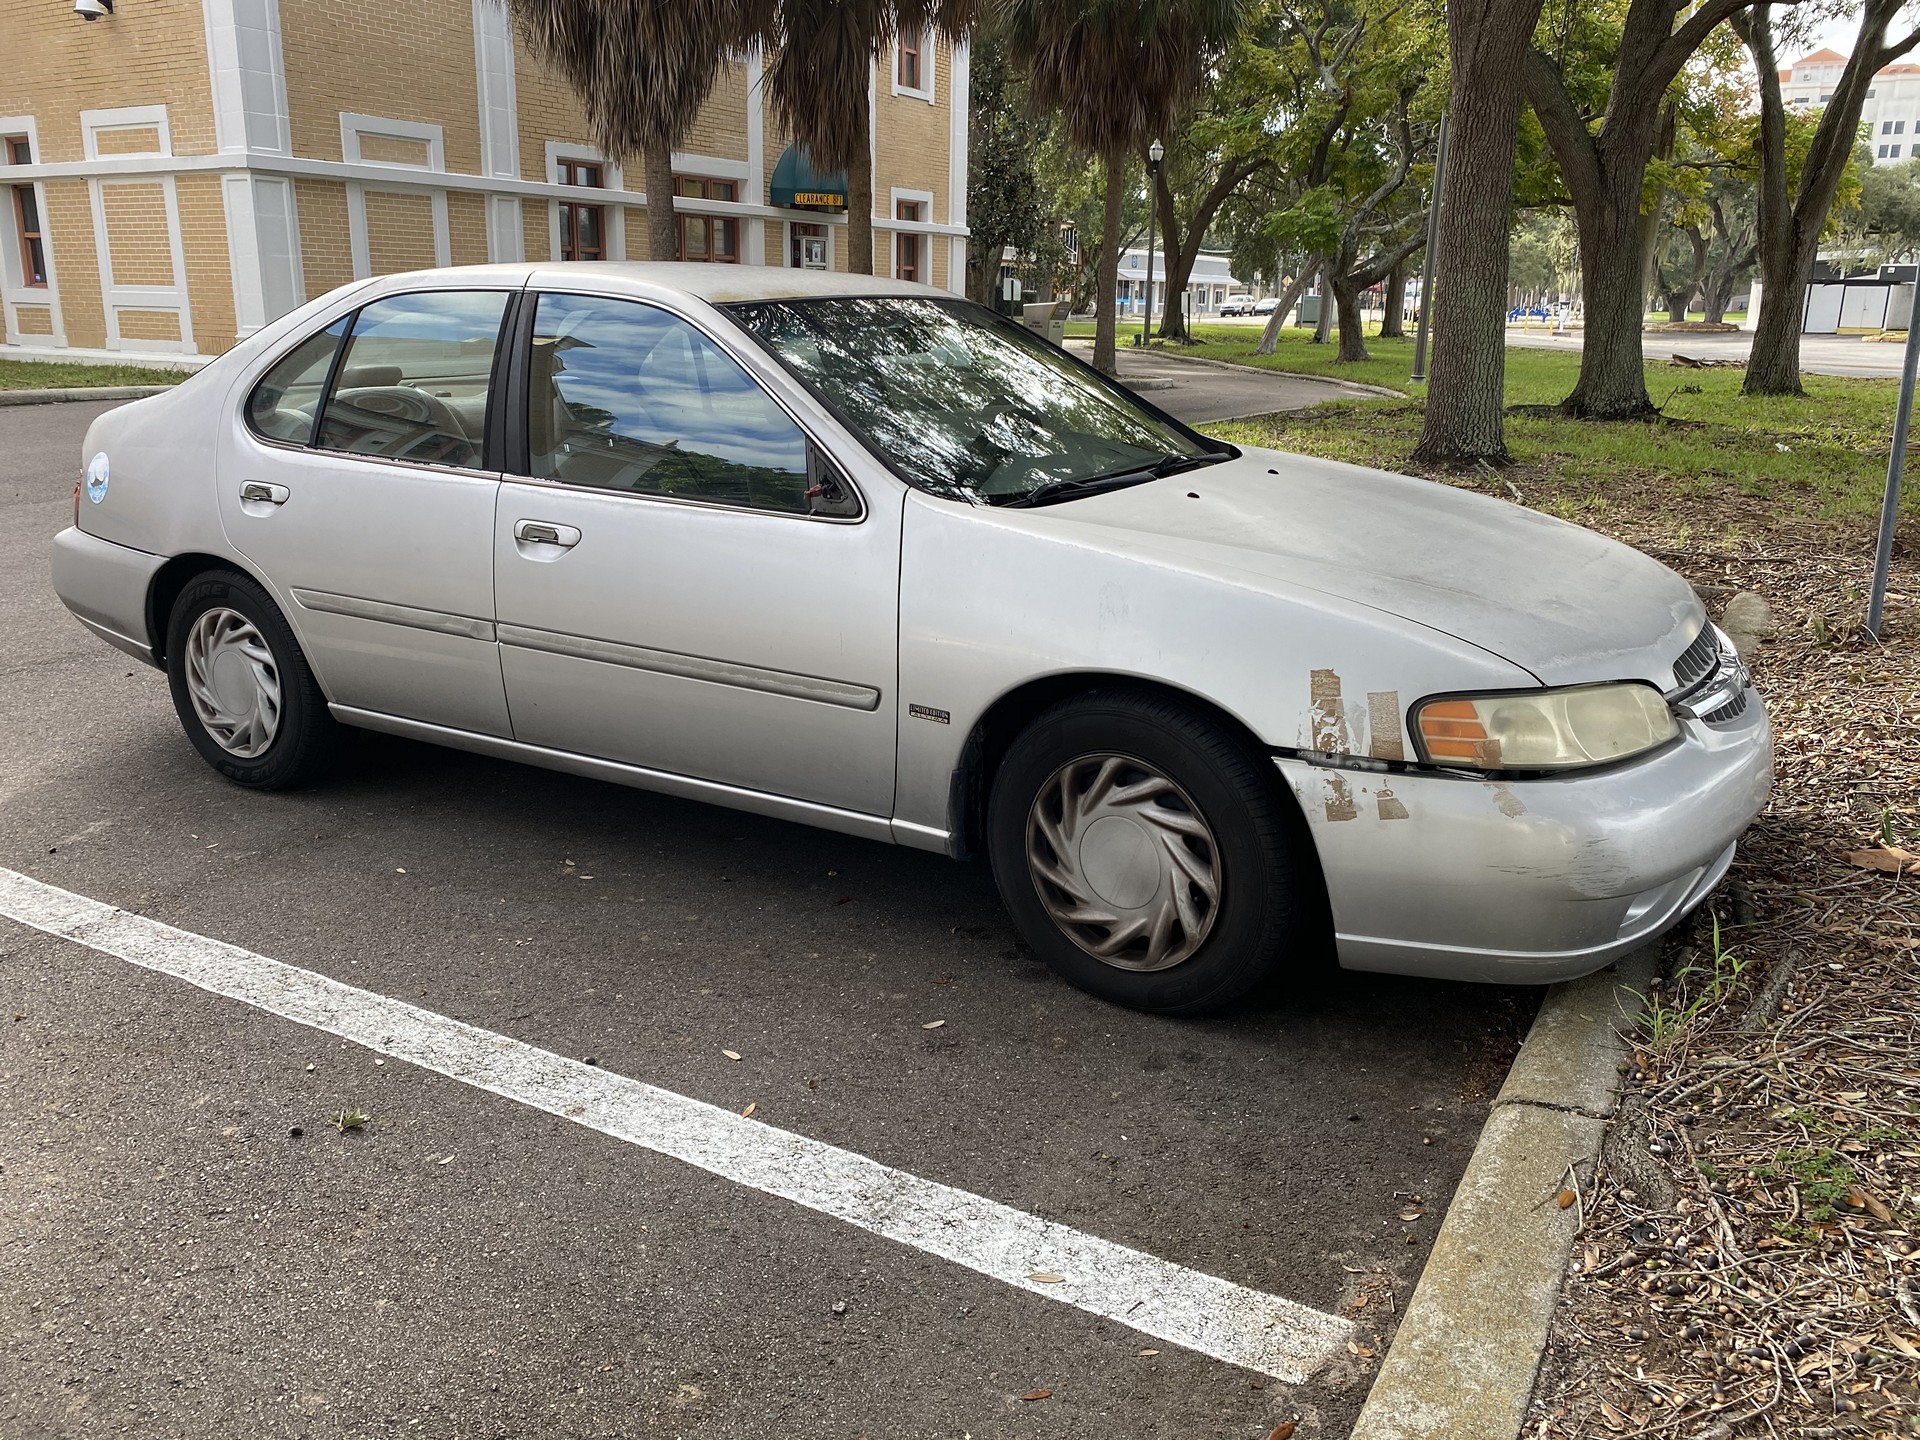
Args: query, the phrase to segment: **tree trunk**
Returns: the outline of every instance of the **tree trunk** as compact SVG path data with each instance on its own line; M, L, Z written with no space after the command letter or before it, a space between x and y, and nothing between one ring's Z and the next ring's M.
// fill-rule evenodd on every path
M1093 362L1095 368L1110 376L1117 373L1116 342L1117 286L1122 206L1128 157L1123 150L1105 157L1103 234L1096 264L1095 339Z
M1761 267L1763 296L1742 388L1744 395L1804 395L1800 369L1800 347L1806 291L1818 243L1817 230L1808 244L1797 233L1790 235L1786 253L1769 266L1763 252Z
M1357 362L1372 359L1365 344L1361 303L1362 288L1351 280L1335 275L1331 284L1338 317L1339 337L1337 360L1341 362ZM1327 308L1323 303L1323 316Z
M1681 324L1686 320L1691 291L1677 285L1669 288L1667 296L1668 323Z
M1437 255L1444 260L1446 275L1420 303L1431 307L1432 363L1421 438L1413 457L1422 463L1511 462L1503 440L1504 302L1507 289L1513 165L1522 92L1516 83L1543 0L1457 0L1447 8L1451 73L1448 165L1438 181Z
M1405 261L1393 266L1384 282L1384 300L1382 321L1379 336L1383 339L1404 337Z
M1270 316L1255 351L1256 355L1265 356L1275 353L1279 333L1287 316L1297 303L1323 262L1316 257L1310 257L1300 273L1283 291L1276 308Z
M1645 311L1642 260L1638 242L1641 232L1640 198L1642 170L1621 165L1600 175L1600 185L1577 206L1582 282L1586 298L1585 323L1579 379L1563 405L1564 413L1579 418L1606 420L1641 419L1655 412L1646 387L1643 342Z
M1324 277L1319 289L1320 306L1312 343L1323 345L1327 343L1332 333L1332 325L1334 317L1334 307L1328 302L1332 298L1328 292L1330 288Z
M988 255L977 244L969 244L966 283L967 296L970 300L983 305L991 305L998 278L999 265L996 259L990 263Z
M647 205L648 259L658 261L678 260L678 225L673 202L675 185L670 152L649 148L643 158Z
M848 268L850 273L869 275L875 274L872 155L869 146L864 142L857 146L848 168L848 219L846 234L849 256ZM866 126L863 122L860 133L866 134ZM862 91L862 110L866 108Z

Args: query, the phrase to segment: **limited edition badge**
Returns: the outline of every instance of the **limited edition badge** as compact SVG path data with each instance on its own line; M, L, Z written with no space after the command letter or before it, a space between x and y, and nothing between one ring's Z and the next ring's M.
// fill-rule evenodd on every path
M108 490L109 478L109 462L106 452L98 452L88 464L85 476L86 492L90 501L95 504L102 503Z

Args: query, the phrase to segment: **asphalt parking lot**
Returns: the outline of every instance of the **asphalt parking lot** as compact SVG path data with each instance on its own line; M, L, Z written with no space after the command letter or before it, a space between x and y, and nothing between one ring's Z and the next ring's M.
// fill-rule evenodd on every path
M1184 1023L1115 1010L1060 984L1016 942L985 868L383 737L367 737L326 788L269 797L238 791L201 764L179 730L162 676L106 648L65 615L48 584L48 541L69 520L82 434L98 404L0 409L0 868L249 952L309 972L331 1011L313 1023L0 919L0 1435L592 1437L1259 1436L1297 1416L1301 1438L1345 1435L1534 1002L1535 994L1356 975L1279 985L1230 1018ZM518 1099L503 1067L528 1046L696 1109L713 1132L773 1154L786 1132L831 1146L828 1168L873 1162L1180 1268L1350 1321L1353 1340L1302 1384L1146 1333L1073 1298L1080 1276L1023 1285L887 1231L794 1203L784 1171L765 1183L672 1157L672 1145ZM347 1037L382 996L488 1032L452 1075ZM343 1108L371 1117L349 1134L329 1122Z

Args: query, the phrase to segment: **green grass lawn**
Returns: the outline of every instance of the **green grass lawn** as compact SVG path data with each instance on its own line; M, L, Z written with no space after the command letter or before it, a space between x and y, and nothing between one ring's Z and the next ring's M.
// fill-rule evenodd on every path
M187 377L190 371L111 364L98 365L72 362L0 359L0 390L16 390L176 384Z

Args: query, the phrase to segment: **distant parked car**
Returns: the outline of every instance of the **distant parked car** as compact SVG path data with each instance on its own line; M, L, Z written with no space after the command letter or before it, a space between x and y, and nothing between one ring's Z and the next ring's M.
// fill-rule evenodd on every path
M1536 306L1514 308L1507 314L1507 323L1512 324L1535 320L1546 321L1551 318L1550 312L1543 307Z
M1230 298L1223 302L1218 313L1223 317L1242 316L1254 313L1255 300L1250 296L1243 295Z
M1278 306L1278 300L1274 297L1268 297L1255 302L1250 313L1261 316L1272 314Z

